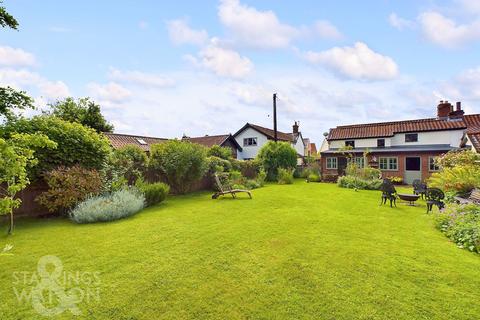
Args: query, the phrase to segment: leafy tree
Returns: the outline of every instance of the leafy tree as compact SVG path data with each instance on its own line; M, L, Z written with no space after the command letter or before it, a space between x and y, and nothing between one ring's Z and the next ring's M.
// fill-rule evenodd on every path
M14 225L13 210L21 205L21 200L14 197L17 193L25 188L29 183L28 174L28 169L36 165L38 161L35 157L35 150L42 148L56 148L56 143L48 139L45 135L39 134L14 134L10 139L6 140L0 138L0 215L10 215L10 225L8 231L10 235L13 231Z
M19 91L14 89L10 87L0 87L0 116L4 116L8 119L12 119L14 116L13 109L27 109L29 108L34 109L34 100L30 97L23 91Z
M16 19L6 11L5 7L4 7L0 5L0 26L5 27L3 28L7 27L17 30L18 26L18 23ZM0 4L4 3L2 2L4 1L0 1Z
M32 134L39 133L43 134L58 145L56 149L41 149L36 152L36 156L38 159L38 165L31 169L29 172L31 178L37 178L42 174L60 166L71 166L78 164L88 169L95 169L100 170L104 166L111 151L109 141L102 135L89 128L77 123L73 123L65 121L53 116L40 115L29 119L22 118L7 122L3 127L0 127L0 138L8 139L16 133L21 133Z
M225 160L229 160L232 159L232 151L231 149L227 147L223 147L216 145L214 145L207 150L207 155L217 157Z
M285 142L278 142L270 141L262 147L257 155L257 159L262 165L267 174L267 180L272 181L276 180L279 168L288 169L295 169L297 162L297 153L293 147L289 143Z
M137 146L133 145L129 145L124 147L117 149L113 152L111 159L111 163L117 170L117 172L123 172L123 176L130 184L134 182L139 178L143 178L146 172L148 163L148 158L143 150Z
M208 164L206 156L206 150L203 146L185 141L172 140L167 142L159 144L155 144L151 146L150 164L153 169L160 171L165 177L168 184L172 187L175 192L182 194L187 192L193 183L201 179L208 169Z
M77 100L70 97L49 105L51 109L47 114L53 115L66 121L79 123L89 127L99 132L113 132L113 125L109 124L104 117L101 112L100 106L88 98L81 98Z

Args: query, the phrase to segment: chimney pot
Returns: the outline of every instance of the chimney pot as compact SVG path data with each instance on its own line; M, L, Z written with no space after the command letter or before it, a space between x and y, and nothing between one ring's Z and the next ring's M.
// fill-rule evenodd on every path
M296 120L293 126L293 133L298 133L299 125Z
M456 103L456 111L461 111L462 110L461 107L461 102L459 101L457 102Z

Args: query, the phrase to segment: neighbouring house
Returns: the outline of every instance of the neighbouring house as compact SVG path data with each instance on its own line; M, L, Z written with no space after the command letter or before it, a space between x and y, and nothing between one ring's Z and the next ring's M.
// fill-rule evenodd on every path
M435 163L435 158L451 150L468 148L480 153L480 114L465 115L458 101L455 108L447 101L441 101L437 108L437 117L433 118L379 123L374 123L339 126L330 130L326 139L326 145L321 148L322 175L325 179L337 176L343 175L349 161L354 161L361 167L367 165L378 168L382 171L383 177L394 176L402 177L405 182L410 184L416 179L424 180L439 169Z
M244 159L242 160L254 159L257 155L260 149L269 141L274 139L274 130L253 124L248 123L236 132L233 136L237 142L244 149L237 154L237 159ZM298 163L302 165L305 152L304 140L300 131L299 130L299 125L296 121L292 128L292 133L286 133L277 131L277 140L280 141L289 142L297 152L298 158Z
M239 152L242 152L243 150L234 137L230 134L226 134L224 135L211 135L213 136L206 135L202 137L188 137L186 136L182 137L182 140L185 140L202 145L206 147L211 147L217 145L223 147L229 147L232 151L232 157L237 158Z
M112 147L116 149L129 145L133 145L139 147L146 152L149 153L151 145L161 143L168 141L168 139L162 138L152 137L133 135L114 133L103 133L109 140Z

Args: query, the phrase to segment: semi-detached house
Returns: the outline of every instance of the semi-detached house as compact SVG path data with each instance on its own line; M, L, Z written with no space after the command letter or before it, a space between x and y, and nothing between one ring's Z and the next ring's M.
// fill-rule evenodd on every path
M424 180L439 168L435 165L435 158L449 151L465 148L480 152L480 114L465 115L460 102L456 103L456 108L447 101L441 101L437 108L437 117L433 118L412 120L339 126L330 130L326 139L327 147L321 152L322 170L323 176L333 178L344 174L348 161L355 161L361 168L367 165L381 169L383 177L394 176L402 177L406 183L411 183L416 179ZM367 151L368 157L363 155Z

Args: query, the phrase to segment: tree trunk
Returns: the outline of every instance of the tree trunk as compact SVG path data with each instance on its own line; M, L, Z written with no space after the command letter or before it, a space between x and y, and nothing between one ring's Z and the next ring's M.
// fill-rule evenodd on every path
M8 231L8 235L9 235L13 234L14 224L13 209L12 212L10 214L10 225Z

